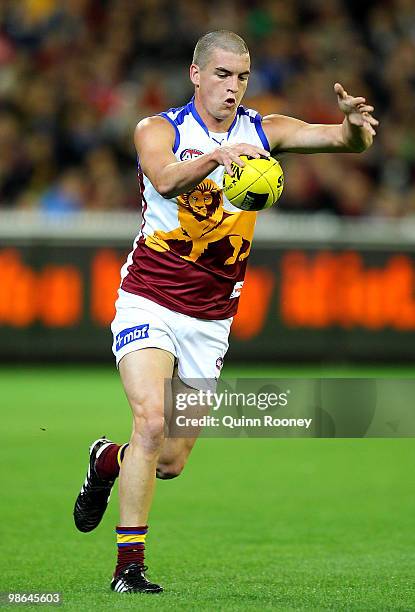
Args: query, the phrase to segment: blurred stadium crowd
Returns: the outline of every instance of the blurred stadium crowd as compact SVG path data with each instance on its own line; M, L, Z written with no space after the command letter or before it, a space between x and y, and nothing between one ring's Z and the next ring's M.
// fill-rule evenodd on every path
M375 107L375 115L381 122L375 146L362 155L283 156L281 160L287 178L280 211L331 211L338 215L396 217L415 213L415 0L262 0L209 0L0 0L0 208L39 208L50 211L135 209L137 205L136 163L132 137L138 119L184 103L193 95L187 72L196 39L210 29L231 29L241 34L250 45L253 69L245 104L265 113L277 112L317 123L336 123L342 120L332 85L338 80L352 95L364 95Z

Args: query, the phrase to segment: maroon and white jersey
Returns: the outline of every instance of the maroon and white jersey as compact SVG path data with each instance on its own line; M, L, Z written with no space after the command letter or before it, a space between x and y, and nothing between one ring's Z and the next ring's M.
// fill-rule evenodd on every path
M213 320L231 317L236 313L254 231L256 213L235 208L227 199L222 190L224 167L219 166L192 190L170 199L162 197L139 168L139 174L143 208L143 221L141 230L134 242L133 249L121 271L121 286L125 291L142 296L170 309L196 318ZM186 106L160 114L174 126L176 135L173 150L178 161L187 160L209 152L223 144L248 143L270 149L262 127L261 117L256 111L239 106L234 120L228 132L219 134L210 132L199 115L192 99Z

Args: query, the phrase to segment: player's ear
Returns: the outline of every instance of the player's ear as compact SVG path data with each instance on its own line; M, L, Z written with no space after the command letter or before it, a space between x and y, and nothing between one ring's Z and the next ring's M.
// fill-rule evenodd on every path
M194 87L199 87L200 83L200 70L198 65L192 63L190 67L190 78L191 82L196 86Z

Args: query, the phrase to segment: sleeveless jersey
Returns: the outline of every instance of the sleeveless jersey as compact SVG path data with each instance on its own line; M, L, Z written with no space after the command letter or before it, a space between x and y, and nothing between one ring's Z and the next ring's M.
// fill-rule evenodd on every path
M233 316L236 312L252 241L256 217L256 213L235 208L227 199L222 190L224 167L220 166L190 191L170 199L161 196L138 166L142 201L142 228L134 242L133 249L121 271L121 286L125 291L145 297L172 310L201 319L223 319ZM256 111L239 106L234 120L228 132L221 135L210 133L197 111L193 99L186 106L169 110L161 115L173 125L175 132L173 151L178 161L188 160L213 150L222 144L247 143L259 146L269 150L269 144L263 130L261 116Z

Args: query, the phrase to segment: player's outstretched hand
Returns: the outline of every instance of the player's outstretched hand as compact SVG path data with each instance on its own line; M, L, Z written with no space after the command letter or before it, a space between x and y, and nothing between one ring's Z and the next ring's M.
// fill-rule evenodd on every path
M271 154L263 148L245 143L239 143L220 147L219 147L212 152L212 157L219 165L223 165L230 176L233 176L232 163L235 163L241 167L245 166L245 163L240 156L248 156L254 158L258 158L262 157L269 158Z
M334 90L337 95L338 102L340 110L347 116L349 122L353 125L361 127L369 132L372 136L376 135L374 127L380 124L378 120L371 115L374 110L374 107L366 104L366 99L362 97L354 97L348 94L340 83L336 83L334 86Z

